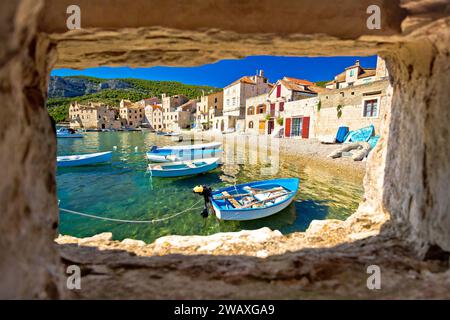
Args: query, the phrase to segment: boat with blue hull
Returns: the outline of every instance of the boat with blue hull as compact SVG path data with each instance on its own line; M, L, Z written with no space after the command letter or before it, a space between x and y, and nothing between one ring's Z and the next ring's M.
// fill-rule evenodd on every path
M206 186L199 186L194 188L194 192L204 196L205 200L205 209L202 215L207 215L208 208L212 208L218 219L225 220L232 220L239 221L259 219L270 216L279 212L289 206L294 198L299 186L299 178L283 178L263 181L251 182L223 188L216 190L212 190Z
M148 168L149 171L153 177L178 177L195 175L205 173L209 171L213 170L218 167L219 162L219 158L211 158L207 159L202 159L191 161L187 161L175 162L167 164L150 164Z
M57 156L57 167L67 167L80 166L97 164L111 161L112 157L112 151L95 153L77 155L63 156Z
M346 143L353 142L367 142L374 135L375 129L373 125L369 125L369 126L352 131L348 132L344 142Z
M153 162L171 162L187 160L201 159L206 158L217 157L221 155L222 151L220 148L222 144L217 142L200 144L189 145L171 146L159 147L153 146L150 151L146 155L147 159Z

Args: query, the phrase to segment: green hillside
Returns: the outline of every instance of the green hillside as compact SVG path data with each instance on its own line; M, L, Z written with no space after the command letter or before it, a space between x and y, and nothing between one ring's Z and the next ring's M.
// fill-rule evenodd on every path
M145 98L156 96L160 97L163 92L170 96L180 94L184 95L191 99L201 96L203 91L207 94L219 91L221 88L208 86L190 85L172 81L155 81L129 78L125 79L105 79L83 76L72 76L68 77L63 77L66 86L70 86L72 80L77 80L77 86L81 78L88 86L98 86L105 82L112 80L116 80L131 86L130 88L122 89L102 89L98 92L71 97L50 97L47 101L47 106L49 114L57 122L68 121L68 109L71 102L78 101L79 103L96 102L101 102L113 106L119 106L120 100L125 99L135 102Z

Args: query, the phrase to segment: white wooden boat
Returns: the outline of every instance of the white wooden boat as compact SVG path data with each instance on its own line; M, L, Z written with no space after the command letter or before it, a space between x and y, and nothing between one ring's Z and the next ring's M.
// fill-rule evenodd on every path
M63 156L57 156L57 166L60 167L79 166L96 164L110 161L112 158L112 151L95 153L77 155Z
M169 162L198 159L216 157L221 155L222 151L220 148L222 144L218 142L214 142L212 143L199 144L189 145L183 145L171 146L159 147L153 146L150 151L146 155L148 160L155 162Z
M219 158L210 158L208 159L202 159L191 161L185 161L175 162L167 164L151 164L147 167L152 176L157 177L176 177L194 175L204 173L210 171L218 167L219 162Z
M253 182L223 188L214 191L202 186L194 188L194 192L201 194L205 197L206 207L210 203L213 210L217 218L224 220L235 220L239 221L259 219L270 216L281 211L291 204L298 189L299 183L299 178L287 178L283 179L277 179Z

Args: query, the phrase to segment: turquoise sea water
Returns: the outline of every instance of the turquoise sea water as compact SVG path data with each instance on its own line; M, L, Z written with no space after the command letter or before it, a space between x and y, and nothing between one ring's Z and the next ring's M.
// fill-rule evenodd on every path
M57 172L57 188L60 207L81 212L113 218L133 220L148 220L164 217L183 210L194 204L201 199L191 191L193 187L200 184L206 184L216 188L243 182L282 177L300 177L300 188L292 205L278 214L259 220L239 222L231 221L219 221L213 215L205 219L200 216L201 209L196 210L183 214L172 220L151 224L131 224L97 220L61 212L60 219L59 233L80 237L85 237L104 232L112 232L114 239L132 238L151 242L159 237L167 235L205 235L221 232L260 228L265 226L286 233L305 230L313 219L324 219L328 218L343 219L355 211L362 198L363 191L361 179L350 179L313 165L307 161L298 161L293 157L280 157L279 171L268 176L262 169L268 166L257 162L258 153L247 149L242 164L235 164L225 156L223 165L208 174L192 177L167 179L152 177L147 173L147 161L144 154L153 145L162 145L175 144L169 138L155 135L149 132L87 132L84 139L58 139L58 156L114 150L112 163L101 165L67 168L59 168Z

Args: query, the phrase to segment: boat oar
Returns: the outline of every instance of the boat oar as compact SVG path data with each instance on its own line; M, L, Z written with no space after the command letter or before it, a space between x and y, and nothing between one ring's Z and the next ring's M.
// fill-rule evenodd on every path
M250 193L235 194L231 195L225 195L214 197L214 200L220 200L232 198L247 196L255 195L257 194L270 193L283 190L285 189L281 187L275 187L277 188L269 189L260 189L252 188L254 189L250 190ZM259 190L260 191L252 192L255 190Z
M274 196L268 198L263 200L251 202L245 205L241 206L241 209L243 209L251 207L256 204L264 204L265 202L273 200L283 196L285 196L289 194L293 193L292 190L291 192L287 192Z

